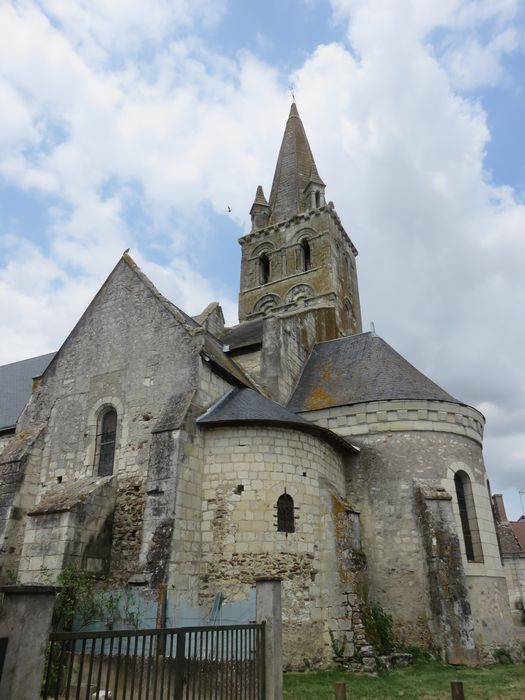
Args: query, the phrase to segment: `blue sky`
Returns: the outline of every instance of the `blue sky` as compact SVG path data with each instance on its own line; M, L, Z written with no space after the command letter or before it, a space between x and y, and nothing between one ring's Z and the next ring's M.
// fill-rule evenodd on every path
M0 320L3 339L0 362L8 362L57 349L126 247L162 291L189 313L197 313L211 300L220 299L230 324L235 322L239 272L238 237L247 231L249 211L258 183L268 194L293 87L321 176L348 232L360 252L357 265L365 327L373 320L380 335L452 394L478 407L487 417L485 456L494 490L505 492L511 514L519 515L518 489L525 486L525 370L523 366L525 278L522 272L525 249L525 8L520 0L160 0L41 0L32 2L8 0L0 6Z

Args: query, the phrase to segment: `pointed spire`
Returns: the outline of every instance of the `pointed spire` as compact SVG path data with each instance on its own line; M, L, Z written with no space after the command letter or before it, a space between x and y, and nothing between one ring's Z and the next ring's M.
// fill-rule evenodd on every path
M324 184L319 176L303 125L294 101L291 106L277 162L269 202L272 212L272 221L276 223L285 220L309 207L305 205L304 191L308 184L313 181ZM312 180L312 172L317 179Z
M270 208L265 196L261 184L257 188L254 201L250 210L250 214L252 221L252 230L266 227L268 224L270 216Z
M320 176L317 170L317 168L315 162L314 163L310 172L309 183L313 183L318 184L324 187L326 186L324 182Z
M259 204L264 206L268 206L268 202L264 194L263 188L259 184L256 191L256 195L253 204Z

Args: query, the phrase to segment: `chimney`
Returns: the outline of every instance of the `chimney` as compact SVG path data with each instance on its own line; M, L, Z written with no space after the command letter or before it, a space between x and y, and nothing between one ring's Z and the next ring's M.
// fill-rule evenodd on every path
M492 498L495 515L498 522L508 522L507 514L506 513L502 494L493 494Z

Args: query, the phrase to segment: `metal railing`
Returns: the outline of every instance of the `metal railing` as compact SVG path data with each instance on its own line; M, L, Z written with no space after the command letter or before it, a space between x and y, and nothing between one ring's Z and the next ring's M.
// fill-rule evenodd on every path
M54 633L50 635L42 695L45 700L171 700L265 700L265 624L240 625L80 633Z

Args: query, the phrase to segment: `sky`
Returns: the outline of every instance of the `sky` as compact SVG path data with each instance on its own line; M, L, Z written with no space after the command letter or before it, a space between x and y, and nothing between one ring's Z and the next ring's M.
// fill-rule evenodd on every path
M518 491L525 488L525 273L525 1L517 0L147 0L0 0L0 338L0 364L57 350L125 249L168 298L192 315L219 299L229 324L235 324L240 260L238 238L249 230L249 212L258 183L268 194L293 91L327 193L359 253L358 269L364 328L373 321L378 334L450 393L482 411L487 420L484 453L493 492L503 492L511 518L522 514Z

